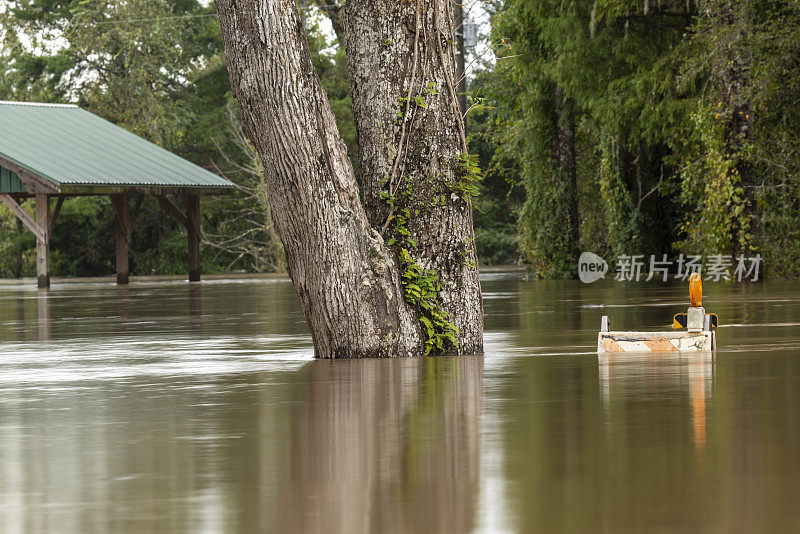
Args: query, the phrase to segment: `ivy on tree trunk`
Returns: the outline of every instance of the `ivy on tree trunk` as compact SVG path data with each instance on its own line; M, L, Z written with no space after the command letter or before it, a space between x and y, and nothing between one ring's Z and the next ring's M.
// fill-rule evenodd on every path
M463 122L455 102L452 26L449 4L442 2L347 2L343 22L363 173L359 185L336 126L333 114L313 66L296 4L272 0L219 0L217 4L232 87L239 104L244 128L264 164L276 229L284 245L288 269L312 335L316 357L406 356L427 353L454 354L482 352L482 309L473 236L469 188L477 175L466 162Z

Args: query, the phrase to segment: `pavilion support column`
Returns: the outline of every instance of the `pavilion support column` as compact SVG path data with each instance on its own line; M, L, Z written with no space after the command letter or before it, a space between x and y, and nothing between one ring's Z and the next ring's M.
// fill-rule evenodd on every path
M189 268L189 282L200 281L200 212L199 207L200 205L199 196L195 194L185 194L183 198L186 209L188 244Z
M43 288L50 288L50 250L49 246L50 224L50 207L48 194L35 194L36 214L36 223L41 229L43 235L36 240L37 265L37 273L38 287Z
M129 240L130 234L128 226L129 225L128 210L128 199L126 193L109 195L113 207L115 212L115 240L116 262L117 284L122 285L129 283Z

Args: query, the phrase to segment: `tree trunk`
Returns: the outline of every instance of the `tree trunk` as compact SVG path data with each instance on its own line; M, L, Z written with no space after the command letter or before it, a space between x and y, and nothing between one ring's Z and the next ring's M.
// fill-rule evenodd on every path
M441 307L458 330L458 351L453 346L450 352L473 353L482 351L483 316L472 222L471 194L464 192L471 178L464 172L467 152L463 125L456 94L454 40L451 4L445 0L422 0L406 3L393 0L348 0L343 9L344 43L347 54L354 118L359 138L359 183L366 212L372 227L383 234L402 269L407 266L402 256L406 250L422 270L435 272L441 285L440 297Z
M574 102L565 96L561 88L557 88L555 98L558 108L555 126L555 138L553 142L552 152L563 183L565 209L567 217L567 226L566 231L567 237L566 248L576 266L579 252L579 230L580 222L578 214L578 200L575 139L575 119Z
M546 94L532 105L534 121L537 127L528 143L533 156L527 158L522 172L526 178L526 200L521 216L521 233L523 248L526 258L535 268L537 276L544 278L560 278L576 276L579 242L579 228L575 140L575 104L560 87L553 85Z
M753 247L752 239L757 232L758 219L752 185L754 181L752 166L745 155L748 145L752 143L753 113L750 100L751 75L750 70L752 61L748 30L751 23L747 7L732 0L716 0L705 5L712 14L717 26L715 30L721 37L716 58L715 71L717 75L721 102L721 109L726 111L725 137L724 142L727 157L735 162L734 171L740 179L735 185L742 185L743 193L741 201L744 207L743 214L731 230L733 234L733 255L749 253L748 246Z
M289 272L300 299L305 318L310 328L317 357L401 356L418 354L422 342L420 329L404 302L397 269L379 235L370 227L358 197L357 183L343 143L337 132L334 117L313 67L305 35L294 3L285 4L276 0L218 0L216 5L221 23L232 88L238 101L245 130L258 152L265 170L276 228L285 248Z
M325 94L312 65L305 35L294 3L285 4L276 0L218 0L216 4L221 24L232 88L239 104L244 127L259 154L266 173L275 226L285 248L288 268L313 338L316 357L349 357L422 355L427 336L419 319L420 308L408 304L394 252L389 249L359 200L358 184ZM420 238L421 249L430 241L436 246L429 253L443 253L442 242L452 244L452 221L441 217L428 219L434 231ZM454 291L442 289L443 309L449 312ZM459 352L473 351L481 345L471 342L459 346ZM473 339L476 326L463 328ZM475 269L473 293L479 296ZM452 313L453 320L464 321L460 313ZM457 249L453 246L447 255L453 258ZM469 215L466 204L460 211ZM483 319L477 316L478 331ZM447 210L430 210L441 215Z

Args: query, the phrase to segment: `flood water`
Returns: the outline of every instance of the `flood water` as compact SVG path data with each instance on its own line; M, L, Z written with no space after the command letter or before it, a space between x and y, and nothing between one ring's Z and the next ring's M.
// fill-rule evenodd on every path
M0 532L117 533L140 532L417 532L800 532L800 284L705 284L704 306L721 317L716 355L596 355L595 348L601 315L610 315L614 329L663 328L687 305L685 284L673 285L526 281L515 271L483 274L486 320L485 357L342 361L316 361L291 284L281 278L206 281L200 284L139 281L121 289L112 284L58 283L48 293L25 285L0 287Z

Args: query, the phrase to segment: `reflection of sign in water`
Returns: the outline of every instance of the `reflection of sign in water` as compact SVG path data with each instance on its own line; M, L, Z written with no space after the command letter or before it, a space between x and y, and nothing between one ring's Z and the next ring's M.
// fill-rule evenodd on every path
M704 449L706 440L707 412L711 398L714 360L712 353L658 353L636 354L624 353L599 353L598 358L599 389L605 412L607 421L615 414L625 413L623 406L627 404L634 406L641 402L652 403L658 400L668 402L675 398L675 391L679 390L679 396L688 395L691 408L691 428L694 444L699 449Z
M710 394L710 388L712 380L713 366L711 358L690 358L688 365L688 372L690 380L690 397L692 408L693 434L695 445L699 448L704 448L706 440L706 418L707 390Z

